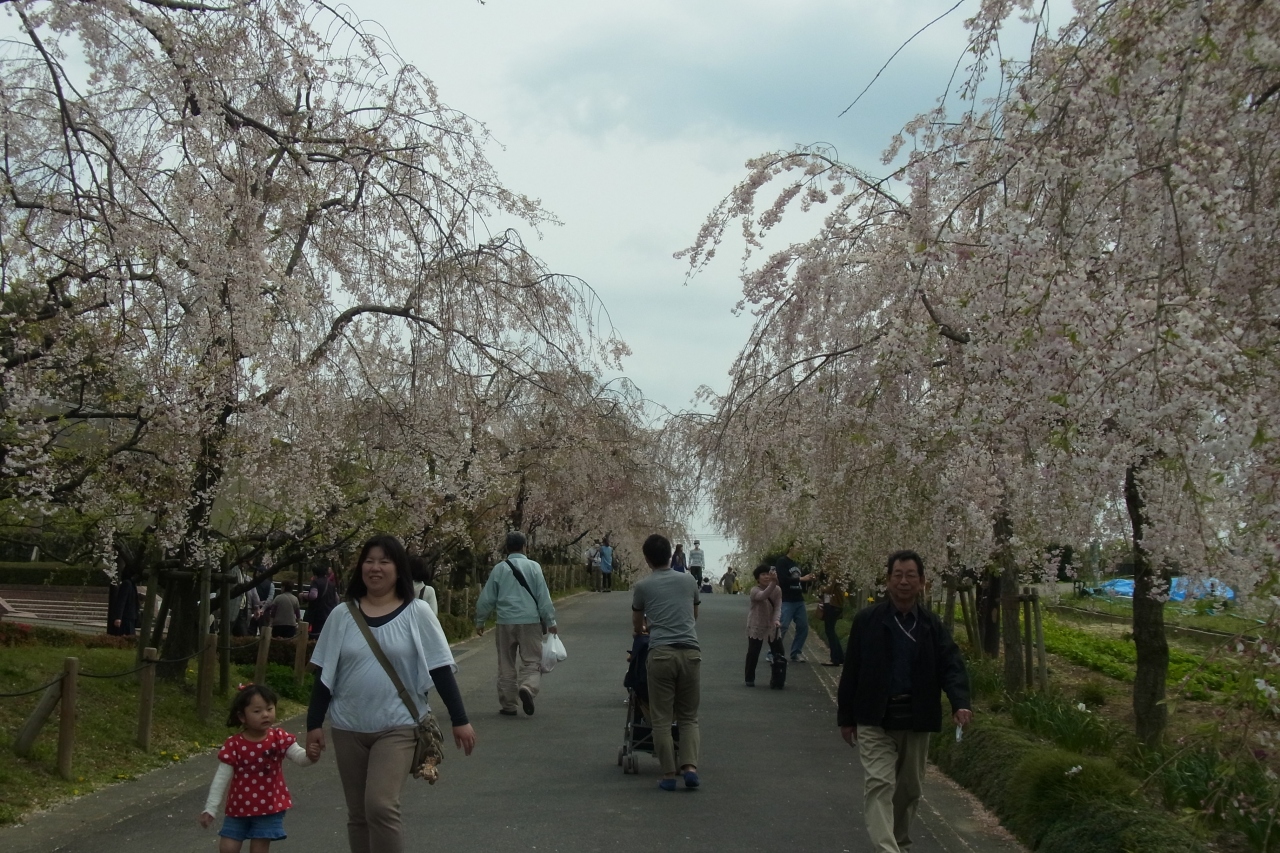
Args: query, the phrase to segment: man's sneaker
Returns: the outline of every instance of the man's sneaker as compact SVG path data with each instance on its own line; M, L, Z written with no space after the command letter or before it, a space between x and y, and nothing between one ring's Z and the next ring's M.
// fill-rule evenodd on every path
M682 775L686 788L693 789L699 787L700 781L696 771L691 770L689 771L684 771Z
M800 654L796 653L791 656L791 661L797 663L806 662L804 657Z
M773 656L771 652L770 653L766 653L765 658L766 662L771 663L772 663L773 659Z
M745 681L745 686L748 687L753 687L755 686L755 682L753 681Z
M532 693L527 687L521 687L518 692L519 697L526 715L533 715L535 710L534 703L534 698Z
M676 791L676 781L674 778L668 779L663 779L659 780L658 785L659 788L665 791Z

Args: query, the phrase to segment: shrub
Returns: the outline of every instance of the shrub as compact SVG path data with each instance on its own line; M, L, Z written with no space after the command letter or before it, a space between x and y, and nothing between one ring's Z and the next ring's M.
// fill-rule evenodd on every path
M1251 755L1226 756L1211 746L1205 745L1180 751L1173 754L1153 753L1144 756L1140 766L1149 773L1149 779L1170 810L1195 810L1211 826L1229 826L1243 833L1256 850L1280 850L1280 828L1275 825L1275 812L1280 803L1280 789L1260 761Z
M1023 842L1043 853L1206 853L1206 846L1193 832L1135 794L1139 784L1108 759L1089 757L1050 747L1028 735L988 718L978 719L968 729L960 744L949 737L934 738L930 754L937 766L980 798Z
M0 584L11 585L88 586L105 587L109 585L108 576L100 569L82 566L70 566L61 563L47 562L0 562Z
M136 638L99 634L88 634L43 626L34 626L25 623L8 621L0 621L0 647L13 647L43 645L57 647L100 648L110 648L127 649L136 647Z
M1107 720L1054 694L1029 693L1012 702L1007 709L1016 723L1027 730L1053 741L1064 749L1095 754L1108 754L1119 740L1119 734Z
M988 700L996 699L1002 696L1004 692L1004 686L999 661L983 657L977 657L966 660L966 667L969 678L972 699L982 698Z
M1090 708L1097 708L1106 704L1109 693L1106 685L1099 681L1091 680L1078 685L1076 697L1078 701Z

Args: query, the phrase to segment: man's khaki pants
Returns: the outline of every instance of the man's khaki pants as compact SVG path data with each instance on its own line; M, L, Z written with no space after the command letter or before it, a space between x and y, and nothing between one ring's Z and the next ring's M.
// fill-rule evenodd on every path
M881 727L858 725L857 730L859 752L865 779L864 802L865 820L875 853L906 853L911 845L909 831L921 794L928 749L929 733L885 729Z
M526 624L498 624L495 631L498 659L498 695L501 708L505 710L516 710L519 706L518 690L526 687L535 698L538 694L540 683L543 635L539 623Z
M647 672L650 716L655 752L665 775L675 774L679 767L688 766L696 768L698 764L700 739L697 714L700 702L700 668L701 654L699 649L678 649L668 646L650 647L647 659ZM677 761L671 727L673 718L679 727L679 765Z

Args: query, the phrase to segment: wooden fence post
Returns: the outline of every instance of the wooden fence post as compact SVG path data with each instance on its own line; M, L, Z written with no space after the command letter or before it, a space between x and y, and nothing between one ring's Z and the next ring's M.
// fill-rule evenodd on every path
M470 618L470 605L471 591L470 586L462 590L461 614L459 615L465 620Z
M1023 619L1024 665L1025 684L1029 691L1034 683L1034 670L1033 657L1034 653L1032 637L1033 629L1031 610L1031 596L1029 587L1023 587L1022 593L1019 597L1022 603Z
M149 751L152 729L152 724L154 708L156 665L158 658L157 648L145 647L142 654L143 668L140 673L140 691L138 724L136 741L138 746L145 751Z
M20 757L29 758L37 735L50 716L60 700L63 680L60 678L45 689L36 707L16 736L13 746L13 751Z
M1032 598L1038 661L1039 686L1041 691L1047 691L1047 657L1044 636L1040 598L1038 591L1033 591Z
M205 635L205 644L201 653L197 679L197 716L200 721L207 723L211 714L214 673L217 655L217 634L210 633Z
M944 625L949 632L954 633L954 617L956 593L956 582L954 578L948 578L946 582L946 594L943 618Z
M965 625L966 635L973 650L981 649L978 641L976 627L970 599L970 589L963 586L959 590L959 596L961 608L961 614Z
M72 761L75 740L76 706L78 687L78 658L69 657L64 660L64 670L61 696L57 764L59 775L65 780L69 781L73 780Z
M446 588L442 594L442 599L440 602L442 612L453 616L452 605L452 588Z
M297 624L295 639L294 674L295 682L300 687L305 677L305 669L307 662L307 653L309 630L309 623L300 620Z
M265 685L273 630L272 625L268 624L260 627L259 639L254 678L254 684Z

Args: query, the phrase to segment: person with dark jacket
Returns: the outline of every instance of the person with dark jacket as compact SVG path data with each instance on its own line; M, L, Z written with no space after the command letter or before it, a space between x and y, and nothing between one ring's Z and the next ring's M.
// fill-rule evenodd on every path
M910 848L909 828L920 799L930 733L942 731L941 693L946 692L957 728L967 725L971 718L967 672L957 645L936 615L919 605L925 570L921 557L913 551L897 551L887 561L887 601L859 611L852 623L838 695L837 722L844 740L858 749L865 776L864 809L868 832L877 853L899 853Z

